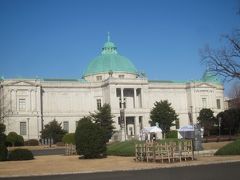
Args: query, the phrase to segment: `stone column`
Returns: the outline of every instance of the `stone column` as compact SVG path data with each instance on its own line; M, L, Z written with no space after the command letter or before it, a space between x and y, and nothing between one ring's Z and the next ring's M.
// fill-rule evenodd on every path
M120 88L121 93L120 94L119 105L120 105L119 109L120 107L120 120L122 128L121 129L121 141L125 141L125 128L124 130L125 126L124 128L125 124L124 121L122 125L122 120L121 113L123 113L123 109L122 111L123 107L123 103L122 105L123 99L123 88Z
M125 101L124 100L124 95L123 94L124 88L121 88L121 102Z
M13 94L14 90L12 88L10 91L10 102L9 103L10 107L10 111L13 112Z
M32 110L35 114L36 110L36 90L33 90L31 94L32 104Z
M37 99L37 89L36 87L35 94L35 102L34 100L35 106L35 111L38 112L37 103L38 102Z
M133 91L134 89L134 108L137 108L136 97L136 90L138 89L134 88Z
M17 90L15 90L15 100L14 98L15 103L15 107L16 111L20 110L18 108L18 103L17 94Z
M142 108L143 106L142 102L143 104L143 94L142 96L143 91L144 90L140 89L139 100L139 107Z
M29 93L29 106L28 111L31 112L32 112L32 100L31 93L32 95L32 90L30 88Z
M134 119L134 126L135 124L134 128L135 127L134 131L135 133L135 137L137 137L138 139L140 132L139 120L139 116L135 116Z

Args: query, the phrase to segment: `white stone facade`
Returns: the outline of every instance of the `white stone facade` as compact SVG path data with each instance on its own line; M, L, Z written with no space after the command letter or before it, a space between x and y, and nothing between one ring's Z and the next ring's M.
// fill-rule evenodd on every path
M96 79L96 75L86 77L85 81L81 80L51 79L6 79L0 81L1 113L1 117L6 125L6 133L13 131L23 135L24 139L39 139L42 127L54 119L62 123L65 129L70 132L74 132L76 127L77 121L84 116L89 115L89 112L93 112L97 110L97 102L102 105L105 103L110 103L114 117L116 131L120 130L119 118L120 116L120 103L119 99L125 99L126 105L125 113L127 128L127 132L128 136L138 136L141 128L149 126L149 114L154 105L154 102L162 100L168 100L179 116L180 126L186 125L191 123L191 113L193 123L196 123L199 112L202 108L211 108L216 114L224 109L223 85L215 83L196 81L180 83L167 81L151 81L146 78L142 78L130 74L118 73L109 75L106 73L102 75L102 80ZM120 78L119 74L123 74Z

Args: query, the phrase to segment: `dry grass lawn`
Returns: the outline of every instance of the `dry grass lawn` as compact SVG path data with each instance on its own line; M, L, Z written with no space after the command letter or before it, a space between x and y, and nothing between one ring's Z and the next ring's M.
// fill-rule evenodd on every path
M198 159L193 161L181 162L173 163L167 164L169 163L157 163L135 162L132 157L122 157L110 156L104 159L98 159L90 160L78 159L78 156L67 156L56 155L52 156L37 156L34 160L28 161L12 161L0 162L0 177L13 176L43 175L50 174L67 173L80 172L78 173L90 172L94 171L95 172L105 171L126 170L157 168L196 165L203 164L224 162L229 161L240 161L240 156L216 157L198 157Z
M205 150L218 149L226 145L227 144L231 143L232 142L234 141L225 141L223 142L214 142L204 143L202 144L204 149Z
M143 169L156 168L175 167L180 166L187 166L204 164L237 161L240 161L240 156L226 156L218 157L214 156L210 157L197 157L197 160L184 162L170 163L171 164L165 163L157 163L135 162L132 157L124 157L110 156L104 159L100 159L88 160L80 159L76 156L51 155L53 156L36 156L34 160L28 161L12 161L0 162L0 177L13 176L18 176L41 175L49 174L70 173L76 173L108 171L125 170ZM228 142L223 142L203 143L204 150L218 149L229 143L233 141L226 141ZM32 150L36 150L50 148L45 146L26 146L20 148L26 148Z

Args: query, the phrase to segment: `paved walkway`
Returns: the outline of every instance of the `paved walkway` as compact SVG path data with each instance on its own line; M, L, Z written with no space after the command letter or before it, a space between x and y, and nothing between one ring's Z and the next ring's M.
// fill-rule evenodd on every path
M64 155L65 151L65 148L58 148L54 149L47 149L35 150L31 150L35 157L36 156L51 155Z

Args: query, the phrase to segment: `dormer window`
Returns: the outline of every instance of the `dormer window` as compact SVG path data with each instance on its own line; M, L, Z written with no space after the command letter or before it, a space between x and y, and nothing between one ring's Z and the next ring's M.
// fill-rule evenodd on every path
M121 79L124 79L124 75L119 75L120 80Z
M102 80L102 76L96 76L97 81L101 81Z

